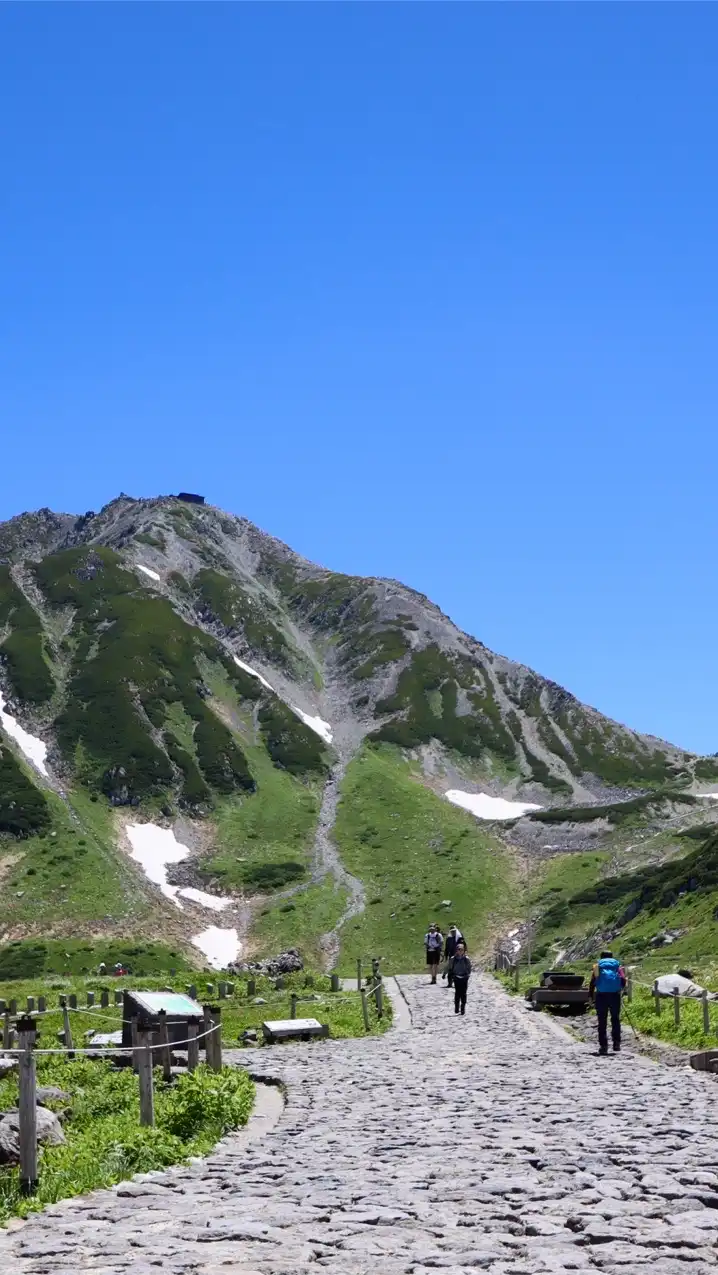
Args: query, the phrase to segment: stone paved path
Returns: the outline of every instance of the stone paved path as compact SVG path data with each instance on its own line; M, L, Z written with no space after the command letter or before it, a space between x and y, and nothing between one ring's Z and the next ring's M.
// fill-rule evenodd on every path
M413 1028L385 1038L269 1049L240 1061L288 1083L288 1105L275 1129L254 1144L228 1138L206 1162L55 1206L0 1241L0 1270L32 1275L90 1272L110 1275L316 1275L323 1269L339 1275L465 1275L484 1270L496 1275L598 1271L618 1275L705 1275L718 1267L718 1089L711 1078L622 1056L600 1059L504 994L489 978L472 980L468 1017L454 1020L448 990L410 977L400 981L413 1013Z

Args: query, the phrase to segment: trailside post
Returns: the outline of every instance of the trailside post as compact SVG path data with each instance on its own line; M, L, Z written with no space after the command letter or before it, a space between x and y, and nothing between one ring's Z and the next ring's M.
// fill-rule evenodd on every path
M199 1063L199 1043L197 1039L198 1028L195 1022L188 1024L187 1068L189 1072L193 1072L197 1067Z
M680 999L678 989L675 987L673 994L674 1018L674 1023L676 1026L680 1025Z
M361 990L362 984L362 963L361 958L357 958L357 990Z
M662 1011L661 997L658 988L658 983L656 979L653 986L654 1006L656 1015L660 1015Z
M38 1186L36 1076L36 1066L33 1051L36 1035L35 1024L32 1019L25 1017L17 1022L19 1045L22 1052L19 1059L19 1127L20 1149L20 1188L23 1195L34 1195Z
M370 1032L370 1023L368 1011L367 996L366 988L360 988L361 1003L364 1026L366 1031Z
M75 1056L73 1048L72 1029L71 1031L70 1018L66 999L63 995L61 999L61 1005L63 1017L63 1022L64 1042L69 1058L74 1059Z
M152 1052L150 1048L150 1034L144 1031L138 1034L138 1051L139 1059L138 1066L140 1110L140 1126L154 1126L154 1105L153 1082Z
M165 1082L169 1083L172 1077L171 1066L171 1057L168 1030L166 1016L166 1011L162 1010L158 1012L159 1026L159 1043L161 1047L159 1051L161 1063L163 1071L163 1078Z
M708 1035L710 1031L710 1018L708 997L708 993L707 989L704 989L702 995L703 1028L704 1035Z

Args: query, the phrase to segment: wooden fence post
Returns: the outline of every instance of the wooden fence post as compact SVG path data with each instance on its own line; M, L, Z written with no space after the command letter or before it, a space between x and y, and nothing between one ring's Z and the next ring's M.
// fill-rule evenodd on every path
M95 993L92 991L88 991L86 997L87 1003L87 1007L90 1008L94 1007L95 1003Z
M375 991L375 1000L377 1013L380 1020L383 1016L383 992L381 978L376 984Z
M27 997L26 1012L28 1015L34 1012L35 1008L35 997L28 995Z
M662 1007L660 993L659 993L657 980L655 980L653 985L654 1009L656 1014L660 1015L662 1011Z
M674 1023L676 1026L680 1025L680 999L678 989L676 988L673 993Z
M206 992L207 996L213 996L214 992L214 987L213 983L208 982L206 986Z
M519 985L520 973L518 963L514 970L514 991L518 993Z
M63 1018L64 1043L70 1059L74 1059L75 1056L73 1048L73 1043L69 1012L66 999L63 995L61 998L61 1005Z
M257 990L256 981L253 977L247 980L247 994L248 998L255 996Z
M100 997L100 1002L101 1008L105 1009L109 1008L109 991L106 989L102 989Z
M136 1015L132 1015L130 1021L130 1029L132 1053L132 1066L135 1073L139 1072L139 1043L138 1020Z
M708 996L708 992L705 988L702 993L703 1028L704 1035L708 1035L710 1031L710 1018Z
M5 1009L3 1016L3 1041L2 1039L3 1049L10 1049L10 1013L9 1009Z
M14 998L12 998L9 1003L9 1009L10 1013L13 1017L17 1015L17 1000Z
M187 1066L189 1072L193 1072L197 1067L199 1063L199 1043L197 1039L198 1028L196 1022L192 1022L188 1024L187 1034L188 1038L187 1053Z
M339 991L339 978L338 974L332 972L331 977L331 981L330 988L331 992L335 993Z
M365 988L360 988L361 1003L364 1027L367 1032L370 1031L370 1025L367 1001L367 993Z
M139 1078L140 1126L154 1126L154 1119L153 1069L152 1062L152 1052L150 1048L150 1036L148 1032L144 1031L138 1034L139 1056L138 1072Z
M159 1026L159 1042L161 1049L159 1050L161 1063L163 1071L163 1078L165 1082L169 1083L172 1077L171 1066L171 1055L169 1041L169 1036L166 1017L166 1011L162 1010L158 1012Z
M228 982L226 985L226 993L229 998L234 997L235 991L235 984L232 982Z
M626 997L627 1001L631 1002L633 998L633 984L631 975L628 975L626 982Z
M226 990L227 986L225 981L220 981L218 985L219 999L222 1000L226 999Z
M290 1019L296 1019L297 1013L297 997L296 993L292 993L290 999Z
M19 1045L22 1052L19 1059L19 1128L20 1150L20 1186L22 1195L31 1195L36 1193L38 1185L37 1130L36 1082L36 1069L33 1047L36 1035L35 1024L32 1019L25 1017L17 1022Z
M69 994L68 1002L71 1009L77 1009L77 995L73 993Z
M361 990L362 984L362 963L361 958L357 958L357 990Z
M197 996L197 989L196 985L192 984L187 987L187 994L192 1000L196 1000Z
M123 993L121 989L115 989L114 996L114 1000L115 1006L119 1006L123 1005Z
M38 1013L46 1013L46 997L42 995L38 997Z
M206 1053L206 1061L209 1068L214 1071L220 1071L222 1066L221 1053L221 1009L216 1006L205 1005L203 1008L204 1012L204 1031L210 1033L205 1037Z
M4 1015L6 1011L7 1007L5 999L0 998L0 1016Z

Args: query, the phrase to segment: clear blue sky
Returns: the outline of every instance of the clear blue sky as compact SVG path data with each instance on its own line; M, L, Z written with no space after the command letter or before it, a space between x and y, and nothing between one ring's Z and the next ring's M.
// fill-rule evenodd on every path
M124 491L140 496L194 488L335 569L397 577L430 595L461 625L493 648L531 665L620 720L700 751L718 750L716 538L718 363L718 91L715 69L718 11L715 5L21 4L0 6L0 322L1 518L39 505L82 513Z

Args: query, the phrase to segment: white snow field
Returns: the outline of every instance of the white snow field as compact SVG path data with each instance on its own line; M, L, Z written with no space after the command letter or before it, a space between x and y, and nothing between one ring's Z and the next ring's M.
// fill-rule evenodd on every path
M177 841L172 829L165 829L151 823L128 824L126 830L132 849L131 857L140 865L148 878L153 884L158 885L162 893L173 901L181 911L182 906L178 899L179 887L169 884L167 878L167 867L171 864L179 863L189 856L189 849Z
M701 798L710 800L714 800L718 801L718 792L713 792L709 793L699 793L695 795Z
M224 897L214 896L194 887L184 887L179 890L180 897L187 899L213 911L222 911L232 903L231 899Z
M241 946L236 929L223 929L212 926L192 938L192 944L204 953L211 967L218 970L223 969L231 962L235 960L241 951Z
M328 744L331 744L333 736L331 725L318 716L313 717L307 714L295 705L290 704L289 706L296 715Z
M517 818L530 811L542 809L540 805L529 803L514 802L501 798L492 797L487 794L475 794L463 792L459 790L449 790L444 795L451 803L461 807L480 819L493 821L512 820Z
M183 911L181 897L213 911L220 911L231 905L231 900L214 896L193 887L178 887L170 884L167 879L167 869L170 864L181 862L189 856L190 850L177 840L173 831L150 823L127 825L126 832L132 848L131 857L140 865L148 878L155 885ZM192 937L191 943L204 953L212 968L221 969L237 957L242 948L235 928L222 929L213 926Z
M155 581L160 582L162 577L155 571L139 563L136 564L136 568Z
M25 756L44 777L49 776L46 764L47 746L42 740L23 729L14 717L5 711L5 699L0 691L0 723L5 731L17 744Z
M233 655L234 661L239 667L252 676L259 680L261 684L271 691L274 689L267 680L258 672L235 655Z

